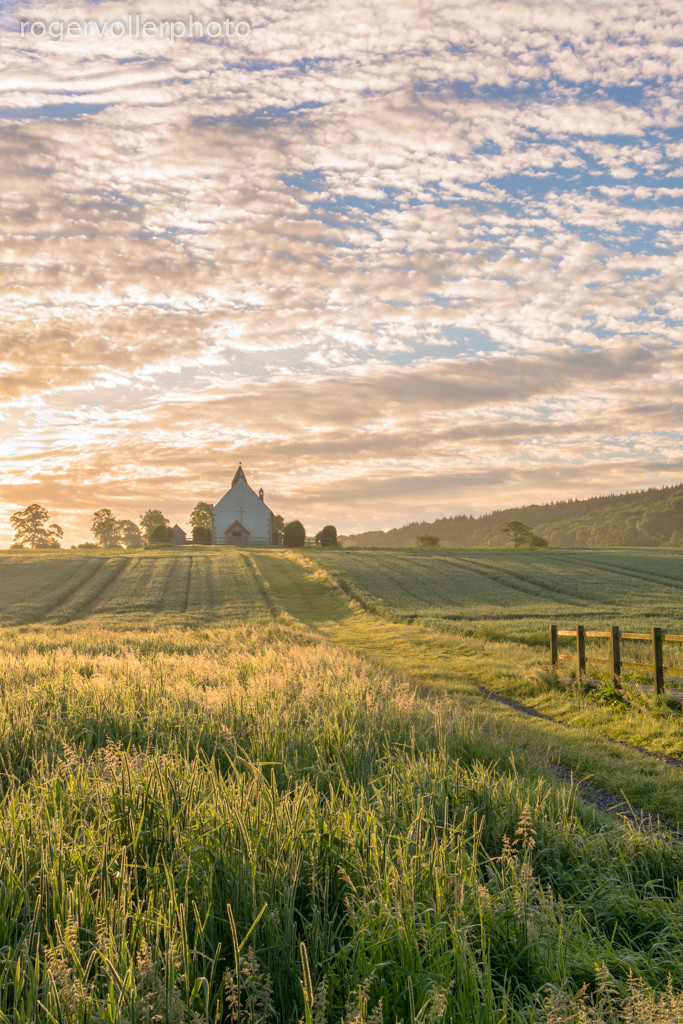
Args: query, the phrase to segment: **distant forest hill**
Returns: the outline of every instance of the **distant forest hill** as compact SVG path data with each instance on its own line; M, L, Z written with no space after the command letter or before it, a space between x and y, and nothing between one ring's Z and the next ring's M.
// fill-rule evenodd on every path
M339 538L343 546L378 547L401 547L414 546L419 535L429 534L439 536L441 547L507 547L507 536L499 531L502 525L511 520L521 521L546 540L551 547L622 547L626 546L683 547L683 483L672 487L656 488L630 493L525 506L496 511L477 517L462 515L439 519L432 522L416 522L386 531L372 531Z

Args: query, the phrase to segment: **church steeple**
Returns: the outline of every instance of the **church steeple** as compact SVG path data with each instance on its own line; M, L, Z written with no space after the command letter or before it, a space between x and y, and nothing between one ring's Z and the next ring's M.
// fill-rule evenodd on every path
M232 481L232 488L241 479L247 483L246 477L242 468L242 465L240 461L238 469L235 474Z

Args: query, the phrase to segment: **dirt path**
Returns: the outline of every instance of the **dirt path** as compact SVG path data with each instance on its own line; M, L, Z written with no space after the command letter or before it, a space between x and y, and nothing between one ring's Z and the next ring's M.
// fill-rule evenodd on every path
M459 712L473 716L482 730L496 735L511 750L525 755L560 781L577 783L583 799L602 811L612 812L651 828L668 830L678 840L682 834L674 822L658 816L656 808L667 805L661 794L669 787L680 789L682 763L557 720L492 691L491 682L517 678L529 669L530 653L510 645L500 645L504 652L496 659L494 651L481 643L418 625L393 622L355 607L323 571L283 552L249 552L267 586L272 609L284 612L339 645L383 665L392 672L409 677L421 690L456 697ZM621 792L614 792L614 786L620 784Z

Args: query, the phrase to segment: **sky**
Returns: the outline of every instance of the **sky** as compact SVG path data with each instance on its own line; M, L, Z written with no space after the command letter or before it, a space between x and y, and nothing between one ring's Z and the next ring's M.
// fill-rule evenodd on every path
M375 3L321 0L150 0L3 2L0 20L0 547L11 543L10 513L38 501L64 529L64 545L89 540L93 512L102 507L134 520L153 507L184 527L196 501L219 501L240 462L273 511L316 531L329 522L344 533L512 506L679 483L683 480L683 128L683 6L678 2L431 0Z

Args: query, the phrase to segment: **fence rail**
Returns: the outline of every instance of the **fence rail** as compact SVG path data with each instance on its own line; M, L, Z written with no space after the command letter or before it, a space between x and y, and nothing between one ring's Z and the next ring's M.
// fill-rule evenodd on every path
M653 675L654 690L659 696L664 690L664 670L672 671L677 667L664 664L663 642L683 642L683 634L666 634L661 627L652 627L651 633L621 632L618 626L612 626L610 630L587 630L582 624L573 629L559 629L556 624L550 624L550 649L551 669L556 670L559 660L558 637L576 637L576 671L578 681L586 681L586 663L611 665L613 684L619 685L623 668L638 668L651 671ZM651 645L650 661L646 662L623 661L621 655L621 640L648 641ZM606 638L610 640L610 658L586 656L586 638Z

